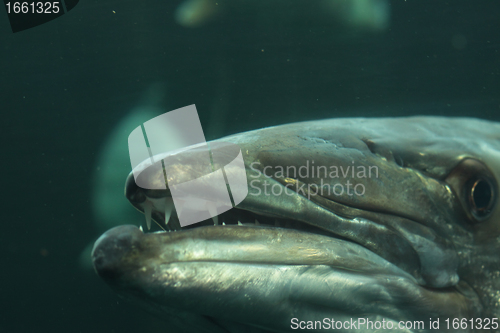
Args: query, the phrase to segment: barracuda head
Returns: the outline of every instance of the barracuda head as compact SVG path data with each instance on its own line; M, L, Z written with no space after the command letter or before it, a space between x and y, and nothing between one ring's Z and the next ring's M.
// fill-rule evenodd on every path
M97 273L121 295L140 303L161 315L180 331L233 332L288 332L301 322L322 321L326 318L342 321L361 318L390 323L396 328L400 321L424 322L421 331L430 331L429 318L491 318L500 316L500 267L498 255L500 248L500 214L498 188L500 173L500 124L472 119L422 117L385 119L339 119L279 126L226 137L223 141L237 144L241 149L248 181L248 196L234 208L212 219L182 229L173 206L168 181L179 183L202 175L197 161L206 148L195 149L171 157L175 173L169 173L165 190L147 190L137 186L131 173L126 185L126 196L133 205L164 228L166 232L145 233L134 226L123 226L108 231L96 243L92 254ZM141 172L142 181L150 185L162 180L163 168ZM360 332L374 330L364 327L356 327ZM215 170L225 166L214 163Z

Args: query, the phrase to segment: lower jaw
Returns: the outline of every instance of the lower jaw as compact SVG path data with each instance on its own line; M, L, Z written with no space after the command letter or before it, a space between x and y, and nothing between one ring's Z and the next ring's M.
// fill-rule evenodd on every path
M473 311L468 309L468 302L474 306L464 295L451 288L443 291L427 289L418 285L413 277L359 245L341 240L279 227L226 225L218 226L198 227L179 232L140 233L135 247L141 251L123 261L121 267L128 285L133 285L133 290L144 290L143 297L159 305L175 307L187 312L191 311L222 320L252 323L275 330L290 326L291 314L305 320L320 320L324 318L363 317L405 320L427 320L431 317L459 316L468 317ZM269 318L272 313L273 322L262 322L262 318ZM129 267L142 267L134 272ZM247 317L248 312L252 314L252 318Z
M165 277L140 286L147 289L146 295L154 295L151 301L166 306L175 306L178 310L197 313L222 320L250 323L277 330L289 327L292 316L301 320L322 320L325 318L344 319L363 317L373 320L425 320L455 316L467 317L471 314L466 307L467 300L460 294L449 289L443 292L428 290L417 285L410 279L395 275L381 273L377 274L324 265L277 264L253 262L230 262L183 261L156 265L155 276ZM272 323L262 320L273 317Z

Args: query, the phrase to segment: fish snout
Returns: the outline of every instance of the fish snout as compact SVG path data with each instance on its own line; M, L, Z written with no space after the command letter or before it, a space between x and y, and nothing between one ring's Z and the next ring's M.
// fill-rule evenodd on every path
M112 281L121 275L120 271L124 267L123 263L125 258L133 251L137 249L143 234L136 226L130 225L123 225L111 229L103 234L95 243L91 256L94 267L98 275L105 280Z
M133 204L140 204L146 201L146 194L145 194L143 189L139 187L136 183L133 173L130 173L127 178L125 186L125 197Z

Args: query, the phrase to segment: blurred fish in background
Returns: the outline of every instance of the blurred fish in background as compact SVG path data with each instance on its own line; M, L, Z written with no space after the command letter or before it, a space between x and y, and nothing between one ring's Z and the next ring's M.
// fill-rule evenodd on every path
M387 0L325 0L311 1L293 2L293 7L290 0L276 0L272 1L264 0L249 1L245 0L187 0L179 5L175 13L175 19L182 26L193 28L203 26L220 17L229 17L235 19L243 17L242 13L254 12L260 18L269 15L269 12L274 12L280 16L288 16L291 21L307 19L305 13L312 13L311 17L323 18L336 20L349 28L374 31L383 31L388 28L390 16L390 7Z

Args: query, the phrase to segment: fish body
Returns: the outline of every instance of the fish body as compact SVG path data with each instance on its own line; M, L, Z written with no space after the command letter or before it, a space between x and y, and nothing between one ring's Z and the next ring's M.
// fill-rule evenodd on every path
M92 256L97 273L121 296L138 303L163 317L179 332L288 332L304 329L315 331L371 332L388 330L396 332L498 332L500 312L500 215L498 185L500 177L500 124L471 118L412 117L408 118L344 118L284 125L233 135L211 143L228 142L240 146L247 177L248 195L239 205L213 219L181 229L175 213L170 216L165 211L171 196L170 190L151 190L138 188L131 173L126 184L126 196L135 207L149 215L169 232L146 233L134 226L121 226L106 232L95 244ZM206 153L206 148L197 148L173 156L170 178L180 183L203 175L197 158ZM161 171L145 173L143 181L153 184L158 181ZM212 154L225 153L213 147ZM225 167L214 162L214 170Z

